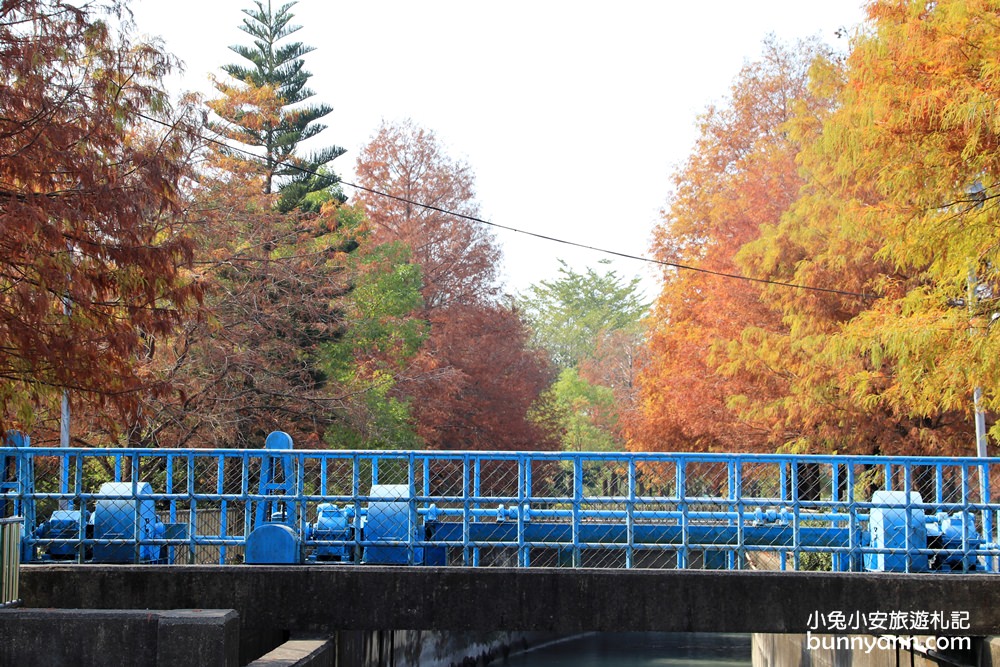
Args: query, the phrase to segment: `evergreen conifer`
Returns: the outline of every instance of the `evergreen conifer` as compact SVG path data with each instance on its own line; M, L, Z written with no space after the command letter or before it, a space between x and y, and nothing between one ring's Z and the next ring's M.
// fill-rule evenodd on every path
M253 46L237 45L229 47L250 64L228 64L221 69L238 82L236 86L219 80L215 85L224 97L209 104L225 123L215 123L215 129L228 139L264 150L261 157L265 180L264 193L280 192L278 209L286 213L297 207L307 209L317 206L317 198L308 195L326 190L337 183L337 176L325 166L346 151L334 145L303 156L295 155L299 144L315 136L327 127L317 121L330 113L333 108L325 104L302 104L315 94L306 84L311 75L304 67L303 56L314 49L300 42L281 43L302 27L291 23L293 2L286 3L274 12L270 1L255 0L255 8L242 10L246 15L240 28L253 38Z

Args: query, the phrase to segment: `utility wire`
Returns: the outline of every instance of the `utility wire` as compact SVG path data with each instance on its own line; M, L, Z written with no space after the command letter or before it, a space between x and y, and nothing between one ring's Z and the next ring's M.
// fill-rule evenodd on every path
M401 202L497 228L544 240L618 257L721 277L784 287L869 299L875 298L874 295L830 288L825 288L772 280L712 270L704 268L630 254L528 231L441 208L436 206L422 203L342 180L337 181L350 187ZM307 173L312 173L303 169Z
M700 267L635 255L590 245L516 228L388 193L337 178L337 182L357 190L484 225L560 244L627 259L725 278L794 289L852 297L867 300L878 298L873 294L805 285L713 270ZM241 153L258 161L260 156L246 149L230 145L224 141L193 132L193 136L231 151ZM294 169L304 174L323 178L329 176L287 161L278 161L275 165ZM174 124L137 112L138 117L174 129Z

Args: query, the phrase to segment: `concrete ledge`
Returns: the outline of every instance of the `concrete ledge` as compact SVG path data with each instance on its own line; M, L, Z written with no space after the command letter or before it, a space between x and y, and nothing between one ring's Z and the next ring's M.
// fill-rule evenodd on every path
M0 609L0 665L25 665L44 664L51 667L129 666L154 667L184 667L191 665L238 667L239 627L237 614L231 610L155 611L137 610L36 609Z
M185 609L159 612L157 631L157 667L193 665L213 665L238 667L239 663L239 618L234 610L202 609Z
M280 646L247 666L248 667L334 667L335 649L335 642L331 639L293 639Z

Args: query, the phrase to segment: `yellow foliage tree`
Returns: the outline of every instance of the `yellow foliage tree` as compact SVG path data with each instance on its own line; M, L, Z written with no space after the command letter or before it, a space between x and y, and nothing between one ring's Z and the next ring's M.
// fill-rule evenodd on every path
M995 110L1000 99L1000 6L985 0L925 2L882 0L869 3L867 20L846 60L813 58L808 85L787 96L784 118L771 118L775 97L756 79L745 78L725 122L712 124L711 111L694 155L676 180L677 189L655 247L659 258L773 282L761 288L688 273L668 273L650 343L650 363L643 376L642 416L633 429L633 446L743 449L779 447L798 451L973 454L972 392L982 386L989 422L1000 404L1000 345L993 324L1000 312L1000 240L994 226L1000 181L1000 128ZM764 120L752 133L738 121L744 117Z

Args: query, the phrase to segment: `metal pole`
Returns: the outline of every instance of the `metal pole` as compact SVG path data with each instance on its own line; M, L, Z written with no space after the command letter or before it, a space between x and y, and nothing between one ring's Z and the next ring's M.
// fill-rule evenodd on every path
M987 437L985 425L985 414L982 404L982 387L977 384L974 388L973 395L975 429L976 437L976 457L982 459L987 458ZM970 335L974 335L974 328L972 324L977 298L978 279L974 267L970 267L968 279L968 305L970 313ZM989 483L987 465L978 467L979 485L979 502L984 503L989 496ZM992 540L992 529L990 513L984 509L981 516L982 532L987 541ZM966 544L963 536L963 546ZM963 535L966 531L963 526Z
M69 393L65 388L62 393L62 399L60 423L60 448L68 448L70 445L70 416ZM65 494L69 494L69 472L68 468L69 460L69 456L64 456L60 458L60 493L65 495L59 499L59 508L64 510L70 508L70 503Z
M67 388L62 391L60 425L60 447L67 449L70 445L70 415L69 392ZM69 494L69 457L63 456L60 462L60 494ZM63 312L68 324L72 313L72 303L69 293L69 282L73 279L70 273L67 277L67 289L62 299ZM65 496L59 499L59 509L70 509L69 500ZM69 261L72 262L73 247L68 241L67 246Z
M977 457L984 458L987 456L987 440L985 424L985 413L982 407L981 401L982 395L982 388L978 386L974 388L975 431L976 430Z
M977 385L974 389L973 395L975 419L976 445L977 456L983 458L987 456L987 439L985 425L985 415L982 405L982 388ZM968 279L968 306L970 318L970 336L975 334L972 322L977 302L978 277L976 276L975 269L970 267Z

